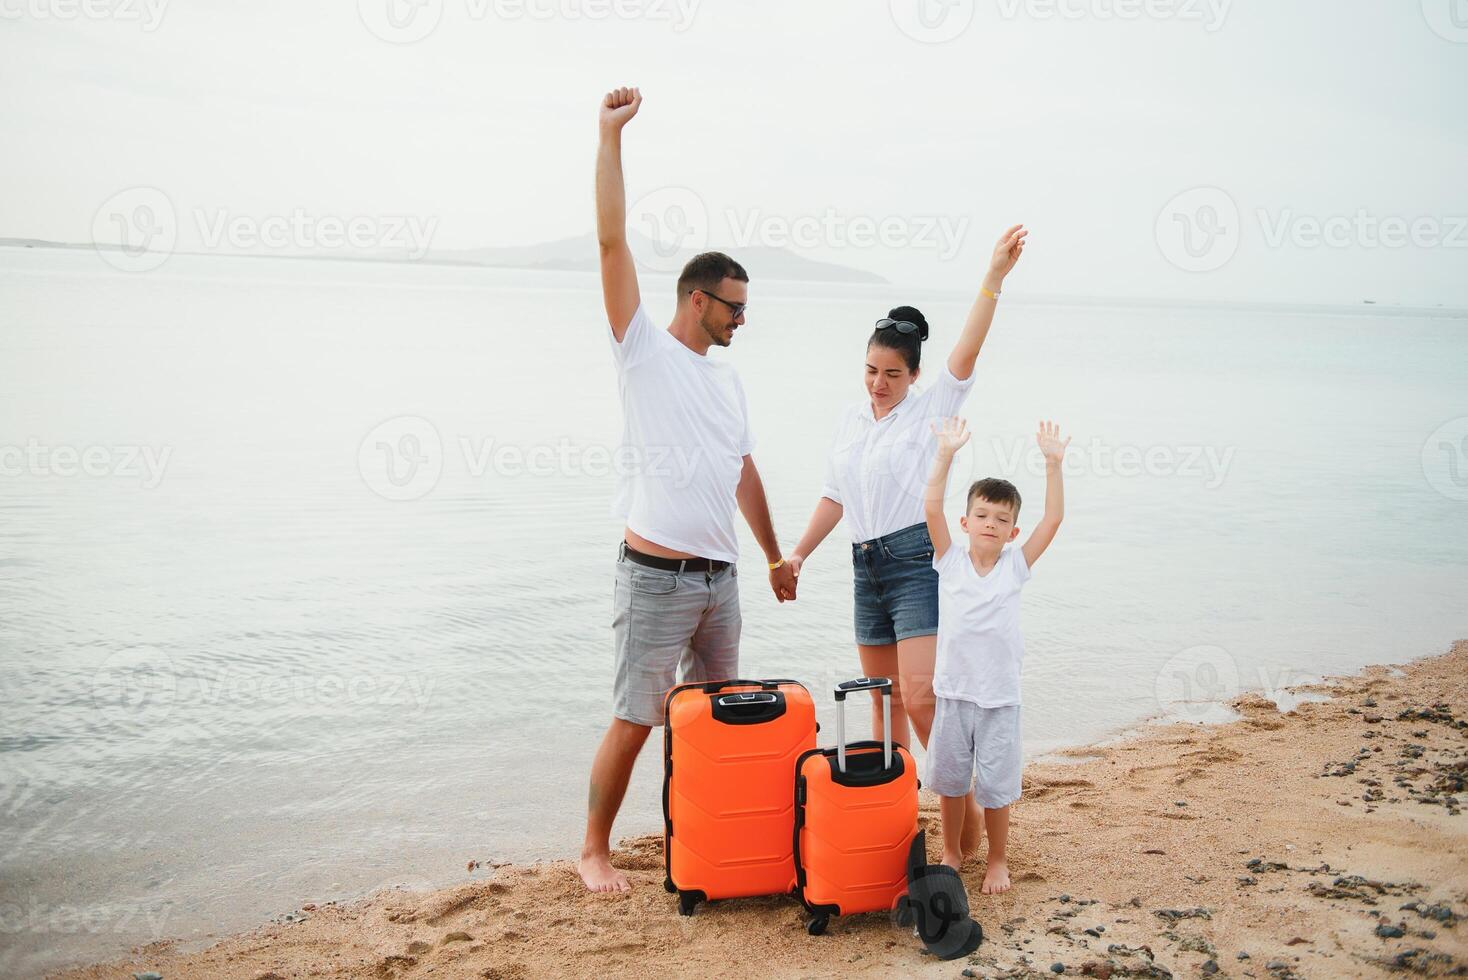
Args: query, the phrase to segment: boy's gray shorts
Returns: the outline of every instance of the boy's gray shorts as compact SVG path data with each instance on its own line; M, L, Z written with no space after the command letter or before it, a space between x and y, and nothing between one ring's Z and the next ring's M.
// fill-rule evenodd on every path
M973 787L977 804L985 809L999 809L1017 801L1021 796L1022 762L1020 705L985 708L966 700L936 697L935 713L927 748L927 786L941 796L956 797L966 795Z
M678 683L738 678L738 644L742 625L738 595L737 566L732 564L717 573L687 571L680 573L649 568L621 557L616 564L613 606L615 652L613 716L639 725L658 726L664 724L664 701L667 691Z

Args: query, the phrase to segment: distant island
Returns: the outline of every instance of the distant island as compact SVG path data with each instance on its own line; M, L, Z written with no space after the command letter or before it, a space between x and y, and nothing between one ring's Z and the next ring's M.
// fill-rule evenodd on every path
M568 271L595 272L598 268L598 248L594 235L589 234L526 247L496 247L467 250L437 250L423 260L448 264ZM756 245L727 248L750 273L752 277L759 279L882 284L889 281L877 274L843 265L808 259L783 248ZM653 241L635 232L629 232L629 242L641 265L674 271L697 252L693 249L680 249L669 255L659 255Z
M593 233L529 246L431 250L421 259L410 259L399 250L374 250L334 249L318 253L285 253L268 250L204 252L179 250L173 254L252 258L287 258L344 261L396 262L417 264L562 271L595 272L598 267L598 247ZM872 272L838 264L809 259L783 248L764 246L747 246L730 249L755 279L825 282L883 284L889 281ZM680 249L668 255L660 255L651 240L634 232L628 236L634 253L645 268L673 272L696 253L694 249ZM24 238L0 238L0 247L122 251L121 245L59 242Z
M423 258L412 259L402 249L332 249L314 253L269 251L202 251L177 250L172 254L232 258L282 258L325 261L381 262L456 267L532 270L594 274L598 268L598 248L593 234L589 234L526 246L431 250ZM1274 310L1296 314L1318 313L1468 318L1468 308L1444 305L1412 306L1370 298L1337 300L1333 302L1245 301L1209 297L1109 296L1034 293L1009 301L1026 305L1131 307L1141 309L1205 308L1247 311ZM721 246L745 266L754 280L889 285L888 279L863 269L810 259L780 247L752 246ZM629 230L629 242L645 275L673 274L696 250L683 248L661 256L651 239ZM120 245L59 242L39 239L0 236L0 248L123 251ZM968 292L945 287L928 290L961 301Z

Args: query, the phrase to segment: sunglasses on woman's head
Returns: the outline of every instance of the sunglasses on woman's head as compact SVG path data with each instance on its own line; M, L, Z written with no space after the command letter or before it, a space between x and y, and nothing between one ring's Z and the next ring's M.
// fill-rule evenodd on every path
M895 320L891 318L882 318L875 322L876 330L894 329L903 334L918 333L920 341L927 338L925 329L910 321L902 320Z

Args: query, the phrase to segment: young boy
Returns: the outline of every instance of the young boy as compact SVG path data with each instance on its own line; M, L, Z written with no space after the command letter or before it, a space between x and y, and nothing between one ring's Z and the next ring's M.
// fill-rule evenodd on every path
M1023 546L1008 545L1018 537L1019 493L1009 481L991 478L974 482L967 493L965 516L959 520L966 536L953 542L943 516L943 500L953 456L970 439L963 419L953 418L932 426L940 444L925 496L925 515L939 579L939 620L933 689L937 703L928 744L928 784L941 798L943 862L957 870L963 857L960 845L968 793L972 785L989 840L986 872L981 891L985 894L1003 893L1011 887L1006 858L1010 806L1021 794L1020 683L1023 643L1018 623L1019 595L1033 565L1053 540L1063 517L1062 462L1069 438L1062 442L1054 422L1042 421L1036 437L1047 468L1045 513Z

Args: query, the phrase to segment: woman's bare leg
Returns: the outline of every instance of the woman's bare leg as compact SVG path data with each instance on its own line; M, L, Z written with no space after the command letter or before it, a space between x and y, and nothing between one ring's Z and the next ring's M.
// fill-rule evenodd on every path
M905 711L920 744L926 748L932 724L935 704L932 688L937 636L930 635L901 640L896 644L898 673L903 694Z
M891 723L893 743L908 745L908 716L900 689L898 647L892 644L884 645L859 645L858 650L863 672L866 677L889 677L892 681ZM872 739L880 739L882 728L882 708L880 692L874 692L872 707Z

